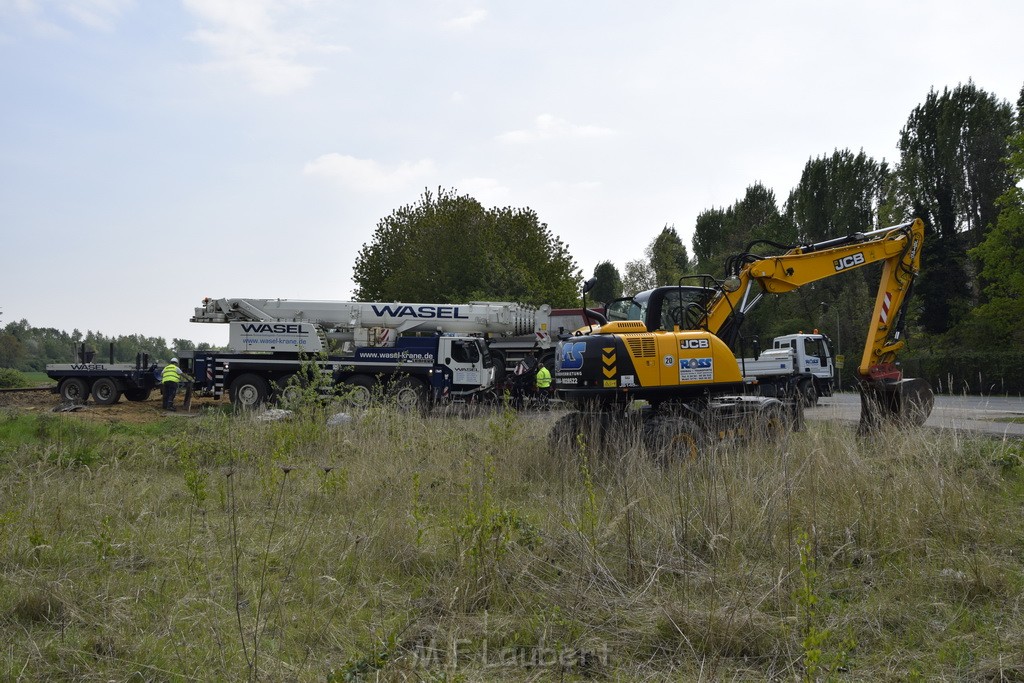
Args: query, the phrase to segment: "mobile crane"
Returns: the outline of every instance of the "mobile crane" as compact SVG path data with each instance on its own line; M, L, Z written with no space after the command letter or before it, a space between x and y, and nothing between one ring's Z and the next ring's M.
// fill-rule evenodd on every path
M639 412L643 437L651 447L693 454L716 439L787 428L786 406L776 398L749 394L741 365L731 348L737 347L744 318L766 293L788 293L803 285L878 262L883 266L873 314L857 376L862 402L861 430L870 430L885 421L921 425L929 415L935 398L926 380L904 378L894 359L904 344L905 311L914 279L919 270L925 227L919 218L907 223L793 248L765 241L751 243L744 252L727 260L724 280L702 275L703 285L662 287L608 303L605 323L558 343L554 377L561 397L580 409L557 422L550 437L558 447L570 442L581 430L600 438L613 433ZM750 249L763 245L787 251L777 256L756 255ZM626 406L641 398L650 405L644 411L625 411Z
M483 336L494 361L497 383L525 357L535 357L552 369L554 365L554 341L558 334L576 329L589 321L579 309L553 309L547 305L532 307L516 303L479 301L461 304L390 303L269 299L231 298L204 300L202 307L196 308L192 322L227 323L231 324L230 349L237 351L280 351L286 346L301 346L306 352L317 353L327 348L327 340L341 341L348 350L359 347L390 347L404 334L437 333ZM267 343L267 338L252 334L264 324L308 323L302 334L291 334L279 344Z
M400 403L420 402L427 397L449 396L467 398L491 388L504 373L506 365L539 353L547 353L553 366L552 322L567 323L545 306L534 308L508 302L475 302L455 305L235 298L206 299L193 315L192 322L230 324L228 353L211 352L179 353L197 377L194 386L202 395L221 396L226 389L235 402L247 405L260 403L286 392L296 371L297 355L327 352L332 340L342 344L343 355L323 361L322 371L331 374L334 382L347 384L359 401L368 400L373 381L392 387Z

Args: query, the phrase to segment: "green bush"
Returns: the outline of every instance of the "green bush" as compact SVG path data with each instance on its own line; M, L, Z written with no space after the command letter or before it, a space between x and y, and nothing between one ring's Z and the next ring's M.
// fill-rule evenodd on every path
M24 374L17 370L9 368L0 368L0 388L18 388L31 386L29 380Z
M904 374L908 377L918 377L928 380L937 393L952 394L1024 394L1024 352L980 352L966 351L937 353L903 359Z

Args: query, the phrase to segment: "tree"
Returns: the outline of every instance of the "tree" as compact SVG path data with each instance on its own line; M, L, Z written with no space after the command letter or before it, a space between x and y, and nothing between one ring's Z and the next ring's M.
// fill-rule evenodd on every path
M594 272L594 276L596 283L590 294L594 301L606 303L622 296L623 290L623 284L619 272L612 262L608 261L603 261L596 266Z
M724 274L724 264L727 257L741 252L754 240L767 240L788 245L796 239L794 227L779 211L774 192L760 183L755 183L747 188L744 198L726 209L711 209L700 214L696 221L693 245L699 272L719 275Z
M650 243L645 252L650 261L651 268L654 272L655 281L660 285L671 284L677 284L681 276L691 273L691 265L687 251L674 226L666 225L656 238Z
M632 296L639 292L656 287L656 283L655 274L651 266L649 261L640 259L627 262L625 266L625 272L623 276L623 295Z
M924 103L914 109L900 135L899 147L901 154L897 190L894 199L906 213L920 216L929 227L928 240L922 255L922 272L916 283L917 294L922 300L921 324L928 332L943 333L952 328L976 303L983 293L973 287L976 267L967 257L967 250L981 244L996 221L998 210L996 200L1013 184L1006 163L1008 138L1013 131L1013 115L1010 105L968 83L952 90L930 91Z
M973 310L964 325L972 332L970 342L985 344L997 339L1009 348L1020 348L1024 341L1024 273L1020 266L1024 257L1024 191L1018 183L1024 182L1024 118L1020 125L1022 130L1011 138L1008 165L1014 182L998 200L1000 210L996 224L981 244L969 253L980 265L980 280L988 302ZM1024 89L1022 89L1020 109L1024 112Z
M786 213L796 230L799 241L813 242L846 235L878 226L879 209L885 198L889 172L886 162L877 162L862 151L855 155L849 150L836 150L831 156L808 160L797 187L791 191L786 206Z
M861 151L857 155L848 150L836 150L832 155L807 160L798 185L790 192L786 205L786 214L800 242L817 242L879 227L879 211L885 199L890 176L886 162L877 162ZM798 290L791 299L779 303L780 318L799 321L797 326L806 327L813 322L835 338L864 339L875 299L866 293L876 291L879 277L879 267L868 267L851 274L825 280ZM825 316L819 310L823 303L831 315Z
M580 272L566 246L530 208L486 209L472 197L459 195L453 190L439 189L436 195L426 190L417 203L401 207L379 222L371 242L362 246L354 266L355 298L364 301L391 301L455 303L476 299L513 300L529 304L549 303L553 306L572 306L577 297Z

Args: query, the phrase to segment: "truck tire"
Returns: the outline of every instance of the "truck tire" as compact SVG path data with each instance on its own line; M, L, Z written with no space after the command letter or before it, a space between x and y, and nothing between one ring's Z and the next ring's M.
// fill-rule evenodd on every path
M151 394L152 390L151 388L140 388L133 387L124 389L124 396L128 401L137 402L142 402L148 400Z
M240 376L231 383L229 393L231 399L236 408L247 409L256 409L266 401L268 396L268 384L264 378L256 374L248 373Z
M814 407L818 401L818 392L812 379L805 379L800 382L798 390L799 392L799 398L804 407Z
M507 372L506 363L507 361L504 352L499 350L491 350L490 353L495 371L494 378L494 385L497 387L502 385L506 378Z
M58 392L62 401L79 404L83 404L87 401L89 394L88 384L82 378L73 377L64 379L60 384Z
M427 388L423 382L413 377L406 376L398 379L394 384L392 391L393 398L399 410L406 412L411 412L424 409L426 407L427 395Z
M117 383L114 379L107 377L101 377L94 382L91 390L91 394L96 404L101 405L111 405L116 403L120 400L121 394L121 390Z
M373 378L367 375L361 375L357 374L350 377L343 381L346 391L346 402L354 408L361 409L367 408L372 402L375 385L376 383Z

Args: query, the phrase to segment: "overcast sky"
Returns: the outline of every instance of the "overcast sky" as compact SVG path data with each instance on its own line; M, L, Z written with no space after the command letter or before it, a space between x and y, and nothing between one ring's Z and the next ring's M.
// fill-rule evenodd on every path
M425 188L453 188L489 206L531 207L568 246L586 275L606 258L622 269L668 224L675 225L689 247L696 216L705 209L730 205L758 180L773 189L781 206L808 159L846 148L895 163L900 128L929 91L968 82L1013 103L1024 83L1024 1L778 2L601 1L347 0L0 0L0 326L25 318L34 326L227 343L226 328L187 322L203 297L348 299L356 253L391 210L417 202Z

